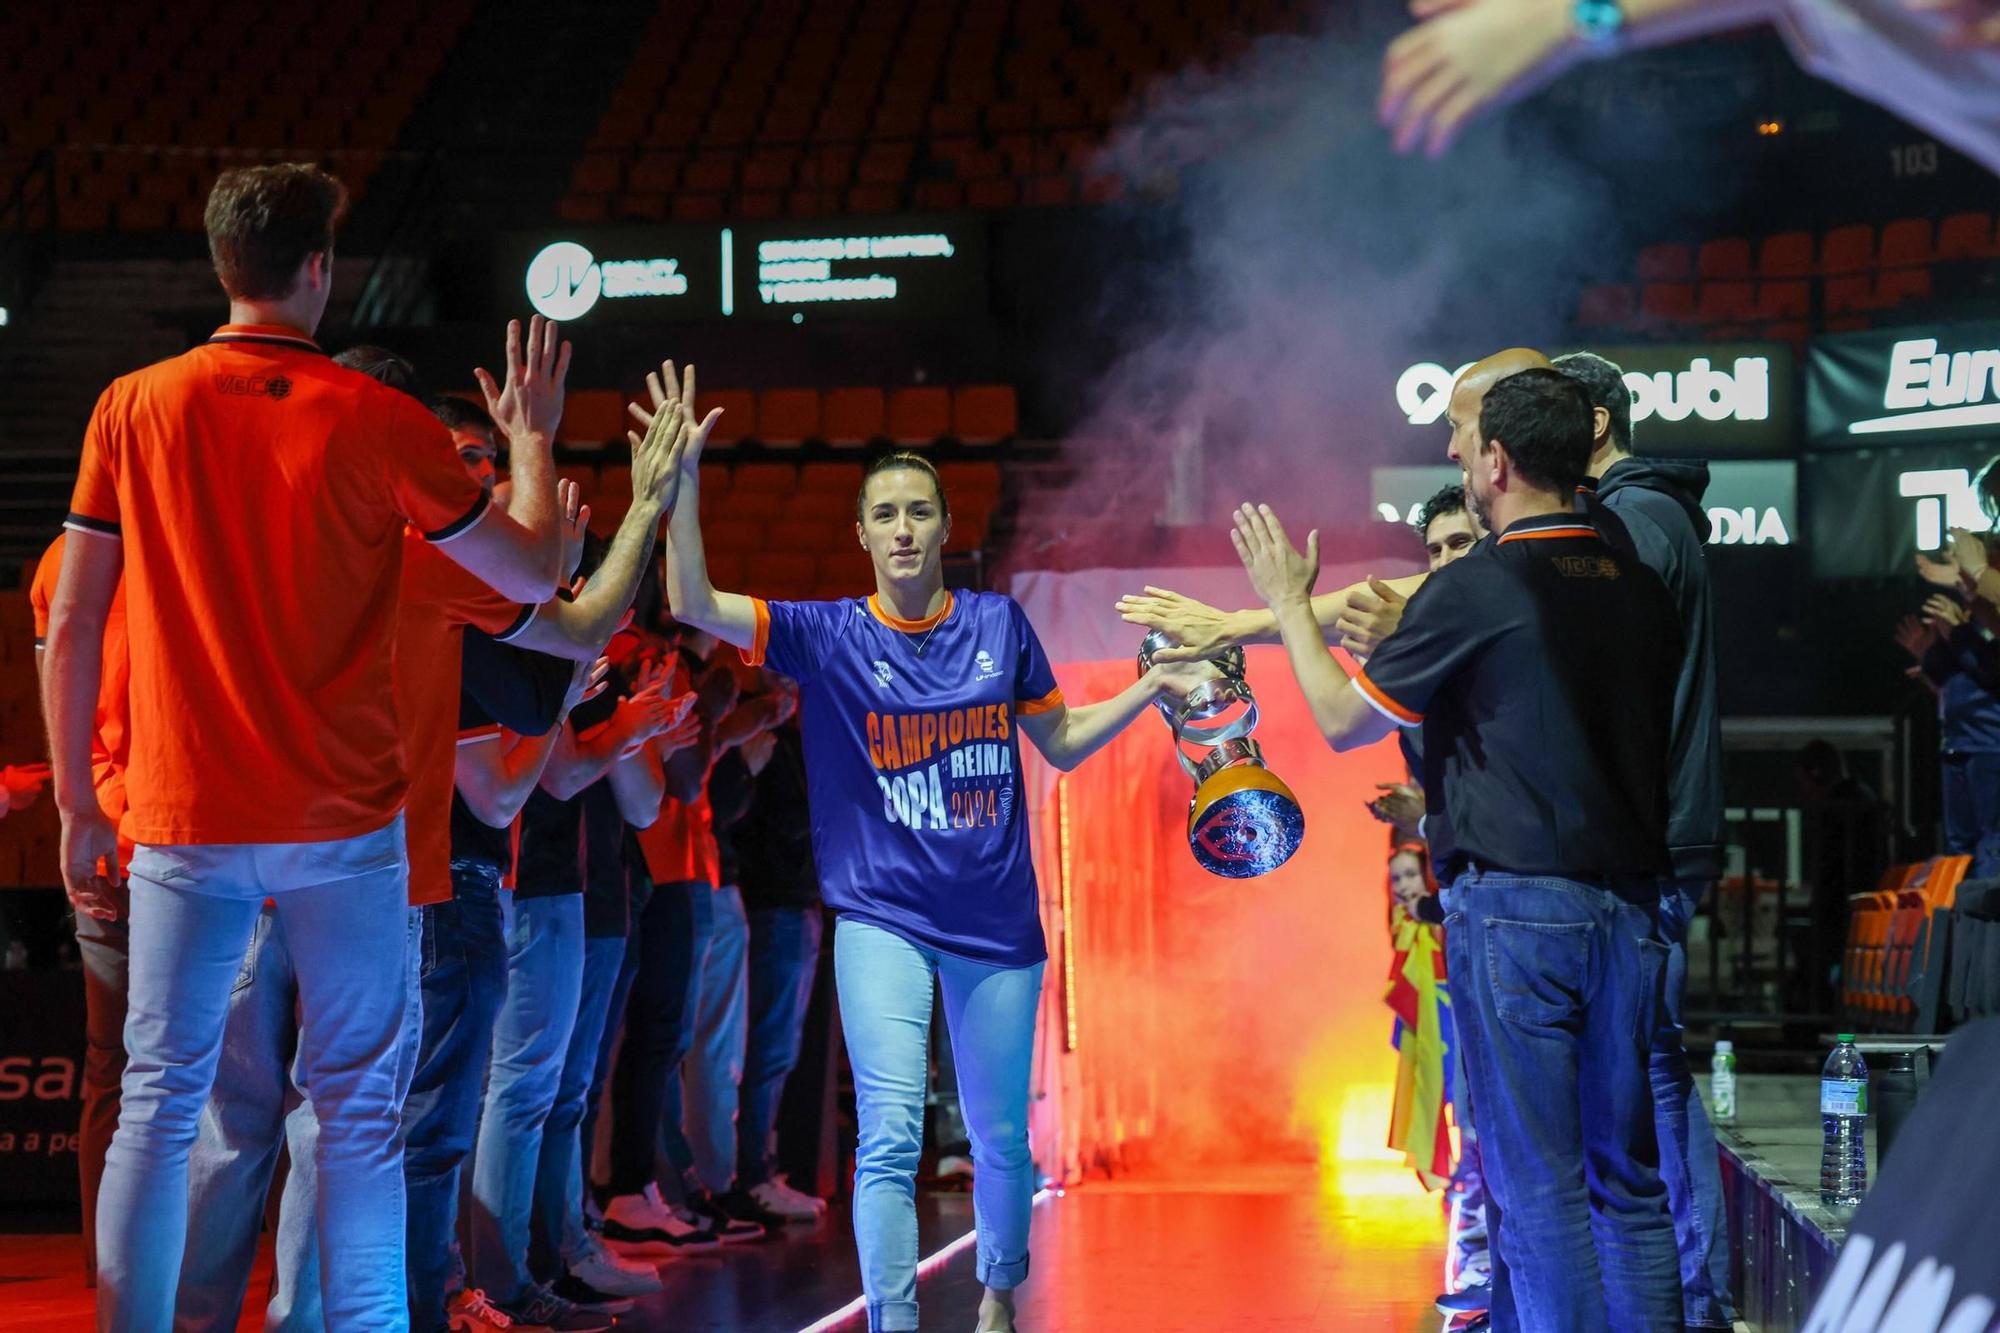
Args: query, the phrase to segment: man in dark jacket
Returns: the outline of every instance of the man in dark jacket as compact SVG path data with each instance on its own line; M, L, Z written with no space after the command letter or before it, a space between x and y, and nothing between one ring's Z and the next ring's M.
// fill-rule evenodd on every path
M1631 395L1620 366L1592 353L1580 352L1556 358L1555 367L1585 387L1594 408L1595 436L1589 476L1578 503L1613 544L1654 570L1666 585L1680 619L1685 647L1677 678L1670 740L1669 839L1673 870L1662 894L1659 929L1669 949L1663 1022L1653 1041L1650 1064L1663 1177L1668 1185L1680 1253L1687 1326L1729 1328L1735 1318L1729 1293L1728 1236L1714 1134L1686 1059L1681 1018L1687 975L1686 939L1689 922L1723 867L1723 800L1712 603L1704 548L1710 524L1700 502L1710 480L1706 462L1635 457L1632 451Z

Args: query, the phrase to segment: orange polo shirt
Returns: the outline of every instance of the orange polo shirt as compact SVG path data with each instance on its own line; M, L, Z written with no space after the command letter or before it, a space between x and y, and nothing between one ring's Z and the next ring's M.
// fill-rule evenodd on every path
M459 727L462 644L465 625L474 625L503 641L517 636L530 624L537 609L504 597L428 544L413 530L407 532L396 640L396 701L409 777L405 824L413 907L449 901L452 896L450 827Z
M491 503L457 460L446 429L413 398L333 363L303 333L282 327L226 326L204 345L115 381L100 398L86 433L80 473L66 526L90 540L123 540L130 661L129 833L140 844L314 842L379 831L403 809L408 781L394 695L393 652L406 523L437 544L459 537L484 517Z
M98 801L106 816L120 827L120 865L128 864L132 846L122 824L127 805L125 772L129 762L129 731L127 720L129 671L124 584L122 580L115 592L106 621L93 747L93 779ZM29 592L37 648L44 646L48 630L50 611L60 574L67 534L59 534L39 562Z

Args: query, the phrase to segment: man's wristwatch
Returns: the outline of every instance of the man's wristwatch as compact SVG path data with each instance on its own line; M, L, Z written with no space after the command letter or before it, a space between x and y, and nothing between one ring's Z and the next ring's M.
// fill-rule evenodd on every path
M1608 54L1616 49L1624 33L1626 17L1620 0L1574 0L1572 7L1572 25L1577 38L1594 54Z

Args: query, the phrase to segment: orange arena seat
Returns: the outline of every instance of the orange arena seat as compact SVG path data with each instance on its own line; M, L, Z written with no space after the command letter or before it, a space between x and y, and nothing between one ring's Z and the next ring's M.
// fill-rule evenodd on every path
M822 398L822 434L829 443L840 445L865 444L883 436L886 423L886 400L881 390L873 388L843 388L829 391Z
M975 385L959 388L953 396L950 433L965 443L983 444L999 442L1011 438L1018 430L1018 403L1014 387L1005 385Z
M1860 272L1871 268L1875 262L1874 229L1865 223L1837 228L1825 234L1821 244L1819 271L1829 275Z
M709 437L709 444L719 446L731 444L750 437L754 430L756 415L756 401L753 393L741 390L710 390L701 393L697 404L699 412L704 418L711 409L722 408L722 414Z
M567 395L558 434L559 439L567 443L599 445L624 438L627 427L636 425L627 413L625 396L615 391L597 390L576 390Z
M1759 246L1758 272L1761 277L1802 277L1811 275L1814 271L1813 237L1808 232L1787 232L1766 237Z
M951 394L948 389L924 386L896 389L889 398L888 435L893 442L904 445L921 445L930 443L948 434L951 429Z
M1987 213L1969 212L1950 215L1939 224L1934 258L1941 261L1993 258L2000 253L2000 242L1996 242L1995 218Z
M814 389L773 389L763 391L757 398L756 436L763 442L774 445L794 445L820 436L820 394Z

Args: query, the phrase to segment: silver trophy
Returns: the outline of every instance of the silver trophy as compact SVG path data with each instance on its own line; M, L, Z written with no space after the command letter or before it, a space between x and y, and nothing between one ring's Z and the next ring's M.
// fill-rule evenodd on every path
M1245 676L1245 656L1240 646L1208 660L1212 675L1181 699L1163 697L1155 703L1173 732L1178 760L1196 785L1188 817L1188 843L1197 862L1216 875L1232 878L1259 877L1284 864L1297 851L1304 834L1303 814L1292 791L1265 766L1262 749L1252 737L1258 721L1258 708ZM1170 637L1156 630L1143 639L1137 659L1141 675L1151 669L1155 653L1175 645Z

